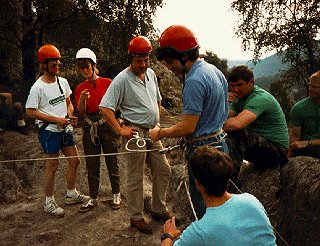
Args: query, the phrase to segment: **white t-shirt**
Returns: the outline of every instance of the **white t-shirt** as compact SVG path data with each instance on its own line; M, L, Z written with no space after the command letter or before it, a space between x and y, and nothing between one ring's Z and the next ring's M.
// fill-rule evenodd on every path
M43 81L41 76L32 86L26 103L26 108L30 108L37 109L41 112L48 115L59 117L63 118L63 117L67 116L67 109L66 98L70 96L72 92L68 83L66 79L61 77L58 77L61 88L63 91L62 95L56 80L54 83L47 83ZM51 124L45 129L55 132L59 132L63 130L59 128L57 124ZM36 124L42 125L42 121L36 119Z

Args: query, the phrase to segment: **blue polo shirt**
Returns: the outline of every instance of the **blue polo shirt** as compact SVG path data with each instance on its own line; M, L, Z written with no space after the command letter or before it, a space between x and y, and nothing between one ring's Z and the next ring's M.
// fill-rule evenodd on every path
M186 75L186 80L183 92L183 114L197 115L200 116L199 120L194 133L189 137L197 137L215 132L221 129L227 118L228 112L228 85L225 77L219 69L203 60L200 60L194 63Z

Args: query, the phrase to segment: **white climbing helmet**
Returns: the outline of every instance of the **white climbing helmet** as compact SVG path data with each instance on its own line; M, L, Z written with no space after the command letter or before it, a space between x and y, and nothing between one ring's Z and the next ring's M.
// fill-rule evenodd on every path
M84 58L91 59L94 64L96 64L96 56L92 50L88 48L81 48L76 54L76 59L82 59Z

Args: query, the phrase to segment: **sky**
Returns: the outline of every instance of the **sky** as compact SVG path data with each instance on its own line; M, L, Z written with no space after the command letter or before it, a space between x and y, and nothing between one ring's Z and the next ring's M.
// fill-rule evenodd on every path
M211 51L221 58L232 60L248 60L252 59L252 52L244 52L241 46L241 39L235 37L234 30L237 23L237 15L231 11L231 4L232 0L164 0L165 5L157 10L156 15L154 20L155 26L161 33L168 27L175 24L186 26L194 32L201 47L200 52L204 54L206 50Z

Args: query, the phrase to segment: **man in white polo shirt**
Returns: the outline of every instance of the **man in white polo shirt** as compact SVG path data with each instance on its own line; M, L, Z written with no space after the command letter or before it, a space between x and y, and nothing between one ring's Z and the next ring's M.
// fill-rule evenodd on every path
M160 104L161 98L156 76L153 70L149 68L149 56L152 50L151 42L145 36L136 36L130 40L128 47L128 52L130 59L130 66L118 74L114 79L103 98L100 104L100 109L107 122L116 132L122 136L122 145L123 147L134 134L138 133L140 137L149 138L149 129L154 128L159 121ZM145 163L151 170L153 184L152 191L152 217L156 220L165 220L169 219L173 216L168 210L166 204L166 195L171 173L171 169L165 156L156 151L154 152L148 152L129 154L124 157L127 170L126 185L127 201L131 226L136 228L143 233L152 234L152 229L149 224L145 221L143 211L144 207L143 192L143 177ZM154 142L150 140L146 140L146 145L139 150L162 149L163 147L160 141ZM121 126L116 119L114 112L119 109L125 124ZM137 149L136 141L131 141L132 144L127 145L131 149Z

